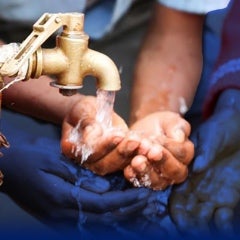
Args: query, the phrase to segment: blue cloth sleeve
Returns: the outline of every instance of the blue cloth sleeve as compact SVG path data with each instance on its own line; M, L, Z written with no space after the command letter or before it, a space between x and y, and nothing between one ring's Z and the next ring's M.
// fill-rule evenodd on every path
M167 7L169 7L178 10L192 13L201 14L206 14L209 12L216 10L222 9L227 7L230 1L231 0L220 0L216 1L212 0L202 0L198 1L194 0L156 0L160 3Z

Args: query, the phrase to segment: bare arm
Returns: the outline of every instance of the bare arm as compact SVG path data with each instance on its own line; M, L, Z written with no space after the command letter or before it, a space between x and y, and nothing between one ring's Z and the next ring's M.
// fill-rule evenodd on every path
M79 94L69 97L64 96L59 93L58 89L50 86L51 79L47 76L43 76L38 79L31 79L27 81L14 84L7 89L3 91L3 97L2 95L3 102L3 106L24 114L26 114L39 119L48 121L52 122L56 124L61 124L64 118L68 112L73 107L71 106L83 97L83 96Z
M32 79L25 81L18 82L6 89L2 93L2 103L3 107L6 107L15 111L43 120L49 121L56 124L61 124L64 118L74 103L75 103L84 96L79 94L69 97L65 97L59 93L58 89L50 86L51 78L47 76L42 76L38 79ZM5 78L4 81L6 83L13 80ZM4 44L4 42L0 40L0 45Z
M182 113L181 106L185 103L187 108L190 108L199 81L202 68L202 32L204 16L186 13L173 10L158 4L155 7L155 12L145 39L136 65L132 96L132 109L130 118L130 122L133 123L151 113L158 111L167 110Z

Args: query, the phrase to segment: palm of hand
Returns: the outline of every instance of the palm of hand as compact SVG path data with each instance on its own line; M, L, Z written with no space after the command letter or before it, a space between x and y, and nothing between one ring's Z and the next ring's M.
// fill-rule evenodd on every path
M77 103L73 108L63 122L61 145L63 154L77 163L82 165L100 175L104 175L122 169L125 164L125 158L122 158L116 150L116 147L123 139L127 130L127 125L121 117L114 113L112 116L112 127L105 129L103 125L96 120L96 99L92 97L86 97L85 99ZM119 162L115 160L119 158Z
M213 162L219 159L218 155L228 154L229 152L237 150L239 147L240 135L239 131L240 113L232 109L224 109L223 111L219 111L214 113L214 115L205 122L199 126L199 127L193 134L191 138L193 140L195 147L195 158L193 164L193 172L200 172L207 169Z
M174 190L171 198L170 205L172 216L174 220L180 228L187 232L191 229L196 232L196 225L198 229L209 233L210 226L214 225L220 231L226 230L228 234L233 232L234 225L233 220L235 217L234 210L238 205L240 198L239 190L240 172L239 156L240 156L239 148L240 134L238 130L239 126L240 116L239 112L232 108L220 108L220 111L216 111L213 115L195 131L192 137L196 150L196 156L193 163L193 172L186 183Z
M130 129L142 135L142 139L136 155L132 159L131 164L126 167L124 171L125 177L136 186L143 186L150 187L156 190L161 190L174 183L180 183L186 179L188 171L187 166L193 158L194 148L192 143L188 138L190 131L190 125L176 113L170 112L160 112L151 114L135 123Z
M192 231L199 231L210 232L211 225L219 231L222 231L228 234L232 234L234 230L234 212L240 200L240 188L239 184L240 178L240 164L239 159L240 155L240 151L233 153L228 156L223 156L215 161L210 168L200 174L195 175L193 174L186 183L174 190L171 196L170 205L171 213L174 220L181 229L187 232Z

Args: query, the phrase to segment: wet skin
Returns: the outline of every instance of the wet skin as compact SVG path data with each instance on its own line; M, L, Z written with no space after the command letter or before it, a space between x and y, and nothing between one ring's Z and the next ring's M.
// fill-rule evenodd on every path
M210 231L212 226L219 231L228 234L234 234L238 231L236 227L237 223L238 213L237 209L239 205L240 197L240 190L239 186L240 176L240 164L239 160L240 154L239 147L240 135L239 131L240 113L239 105L240 101L240 91L235 89L230 89L222 93L218 101L214 112L211 117L202 124L194 133L192 137L195 144L196 154L192 167L193 171L187 181L181 186L174 189L172 193L170 203L171 215L177 225L185 232L189 232L189 229L196 231L196 226L198 226L198 230L202 230L206 232Z
M190 131L190 125L177 114L170 112L160 112L152 114L135 123L129 131L124 121L117 115L113 113L113 128L108 130L103 128L95 119L96 111L94 98L89 97L75 105L70 113L65 119L63 126L61 146L63 154L78 163L82 164L82 151L78 149L81 148L83 143L93 152L82 165L98 174L103 175L120 170L124 170L125 177L131 182L133 178L138 180L140 186L146 186L155 189L165 189L167 186L184 181L188 172L187 167L193 157L194 150L192 142L188 138ZM78 143L69 141L71 132L79 122L81 118L81 123L78 129L81 143L77 146ZM147 186L143 179L143 175L149 175L149 184ZM144 132L141 130L145 128Z

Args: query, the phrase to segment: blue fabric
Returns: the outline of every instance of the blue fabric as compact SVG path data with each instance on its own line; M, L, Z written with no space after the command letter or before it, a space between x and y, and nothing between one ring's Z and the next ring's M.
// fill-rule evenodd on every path
M158 0L158 2L168 7L173 8L177 10L200 14L205 14L209 12L221 9L226 8L230 1L231 0L220 0L216 1L212 0L202 0L198 1L194 0Z
M28 23L32 25L43 13L48 13L69 12L83 12L85 8L85 0L50 0L52 1L46 0L37 1L25 0L0 0L0 14L1 18L7 21L15 21Z
M203 69L201 79L195 97L193 104L191 108L188 113L188 115L197 114L201 115L203 103L207 92L210 86L210 78L214 64L218 56L221 44L221 31L223 22L227 12L229 8L217 11L211 13L207 16L205 25L204 29L203 44Z
M78 166L62 156L59 143L59 129L52 125L36 121L34 119L3 109L2 114L1 128L10 143L10 148L1 150L4 154L0 161L0 168L4 175L3 184L0 189L14 200L20 206L30 214L49 226L63 232L70 230L78 235L84 233L89 234L89 229L95 231L96 229L100 232L107 227L111 229L116 232L115 225L125 220L134 223L134 219L138 218L147 202L151 191L143 188L131 188L124 179L122 173L106 176L105 178L97 176L91 172ZM17 227L21 228L21 222ZM142 224L146 221L143 219Z
M16 21L21 22L25 24L33 25L40 17L44 13L74 12L81 12L85 13L85 30L91 38L100 38L108 31L111 26L112 22L112 18L116 1L112 0L113 1L104 0L100 1L92 7L86 10L85 0L60 0L55 0L51 1L45 0L39 1L17 0L10 1L6 0L2 0L0 3L0 17L7 21Z
M59 139L59 129L53 125L42 122L39 122L25 116L6 110L2 110L2 116L1 127L2 131L8 139L11 145L9 149L3 149L4 156L0 159L0 168L4 174L4 183L1 187L0 190L6 193L24 209L45 224L54 229L56 228L58 232L67 236L83 236L90 239L98 238L116 235L115 239L139 239L139 237L150 239L157 234L163 236L176 233L176 229L167 214L167 203L170 190L162 191L153 191L143 188L132 188L123 177L121 173L112 174L105 177L99 177L87 170L81 168L63 157L60 152ZM19 237L31 237L33 233L43 237L42 233L38 234L39 228L33 228L32 231L28 231L19 223L16 227L11 226L15 232L20 231ZM11 236L11 231L6 231L10 226L7 226L4 231L5 236ZM47 230L45 235L49 238L56 234Z
M97 4L93 7L86 11L85 18L85 24L84 28L85 32L91 36L91 38L100 39L109 29L112 17L115 1L111 1L105 0Z

